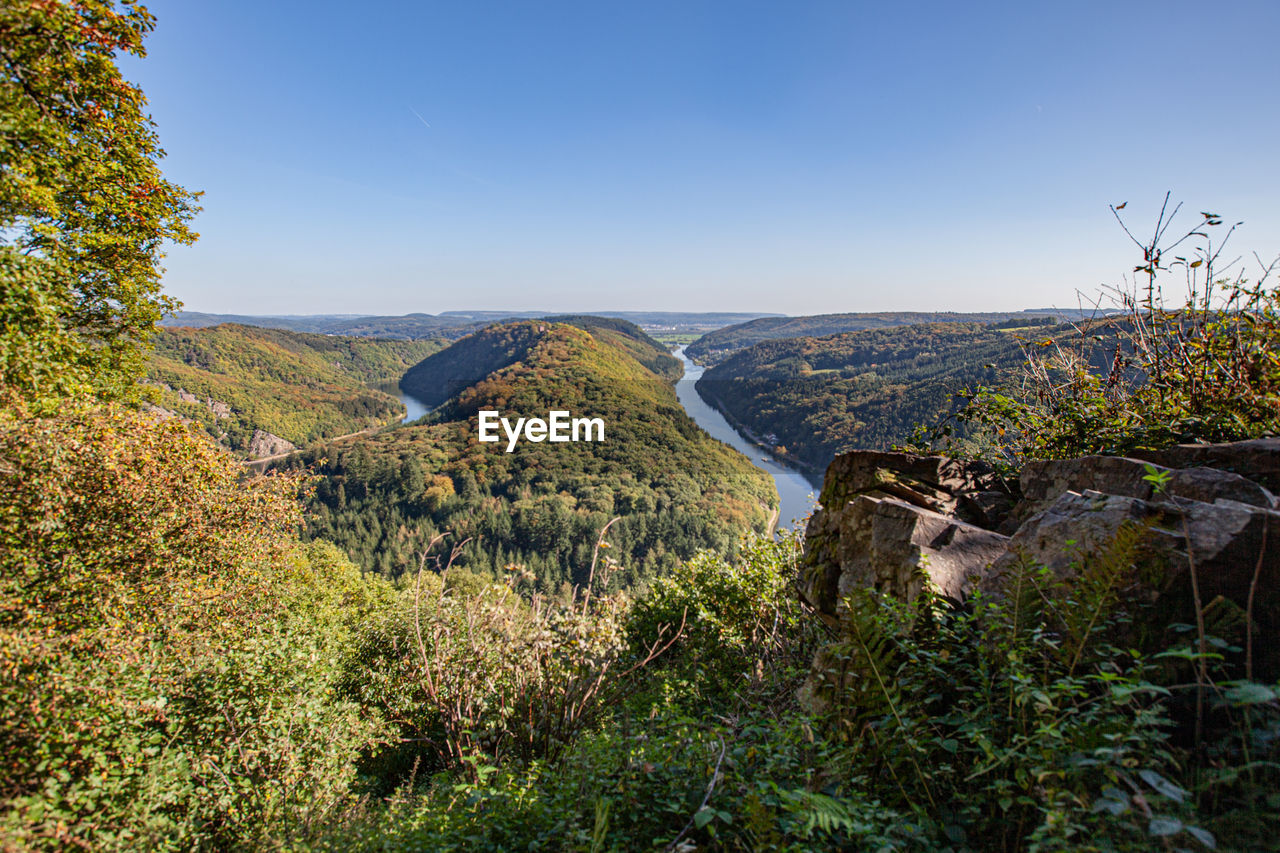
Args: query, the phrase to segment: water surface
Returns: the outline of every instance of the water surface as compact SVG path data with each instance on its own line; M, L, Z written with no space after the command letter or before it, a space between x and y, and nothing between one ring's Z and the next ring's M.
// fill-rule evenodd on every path
M407 424L415 421L431 411L432 407L428 406L407 394L403 390L397 389L397 393L401 401L406 407L407 413L400 423Z
M693 363L685 354L683 346L673 352L683 363L685 370L683 377L676 383L676 393L687 414L706 432L746 455L753 464L773 477L781 501L778 529L793 527L793 522L805 519L810 513L816 500L816 489L800 471L784 464L771 456L763 449L753 444L732 427L721 413L703 400L694 385L705 369Z

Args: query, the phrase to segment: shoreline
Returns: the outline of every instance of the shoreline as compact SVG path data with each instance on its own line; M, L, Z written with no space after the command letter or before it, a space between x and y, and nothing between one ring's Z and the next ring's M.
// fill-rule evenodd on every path
M812 464L789 455L777 453L772 446L766 444L751 430L736 419L713 394L704 392L695 385L695 390L704 401L724 417L727 423L754 447L769 454L770 457L779 463L795 470L803 476L817 491L821 490L822 482L814 482L814 478L822 478L825 472Z

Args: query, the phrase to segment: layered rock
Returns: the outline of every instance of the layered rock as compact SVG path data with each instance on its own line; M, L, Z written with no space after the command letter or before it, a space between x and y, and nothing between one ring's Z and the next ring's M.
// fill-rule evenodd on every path
M829 465L817 509L805 530L809 569L805 578L806 594L820 612L834 616L842 594L840 579L848 565L849 578L843 582L845 591L855 584L906 590L916 583L908 576L929 561L936 563L938 575L948 574L947 588L958 590L957 570L941 568L956 566L956 560L938 553L967 551L973 538L970 529L994 530L1008 518L1016 496L988 464L945 457L874 451L857 451L840 455ZM882 554L895 553L896 568L881 567L872 559L873 569L853 568L850 562L868 536L859 531L865 519L878 517L883 529L875 541L883 544ZM890 547L890 518L898 518L900 547ZM951 549L946 528L954 523L961 544ZM846 519L847 508L861 497L873 503L860 502ZM876 512L872 507L883 501L892 502ZM910 507L921 512L907 513Z
M839 456L832 464L806 536L806 566L801 580L804 594L833 627L839 627L842 602L854 588L870 587L905 601L913 600L927 583L946 596L961 600L976 589L998 593L1004 577L1024 560L1068 578L1112 547L1126 527L1138 533L1129 559L1146 585L1138 594L1157 604L1153 619L1195 621L1191 577L1193 567L1202 605L1220 597L1254 618L1256 674L1266 678L1280 675L1280 557L1280 511L1268 485L1280 482L1280 438L1221 445L1187 445L1148 455L1159 460L1097 456L1030 463L1024 467L1017 486L1005 486L988 467L946 458L857 451Z
M1197 467L1211 468L1237 473L1273 491L1280 491L1280 436L1235 442L1214 444L1190 444L1178 445L1158 451L1136 451L1133 455L1138 458L1171 468L1179 469Z
M1006 536L897 499L858 495L841 509L825 513L825 524L835 532L829 543L835 558L810 575L805 593L820 611L831 616L838 612L839 604L855 587L870 587L904 600L913 600L930 581L945 595L959 599L972 590L974 566L986 565L1005 553Z
M1164 483L1158 488L1161 494L1211 503L1219 499L1227 499L1266 508L1275 508L1276 500L1266 488L1240 474L1209 467L1169 468L1138 459L1121 457L1088 456L1065 460L1033 461L1023 467L1020 477L1022 500L1012 515L1022 522L1051 504L1067 490L1079 493L1090 490L1107 494L1150 500L1157 491L1156 480L1163 477Z

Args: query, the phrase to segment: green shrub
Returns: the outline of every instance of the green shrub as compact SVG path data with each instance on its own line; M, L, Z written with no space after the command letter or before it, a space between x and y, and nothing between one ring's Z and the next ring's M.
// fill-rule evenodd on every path
M805 618L794 588L802 540L798 535L786 531L777 540L752 537L732 563L712 552L702 552L655 582L633 610L626 627L632 647L638 649L664 625L684 624L682 635L670 653L657 662L668 685L678 681L693 699L714 704L740 691L788 693L795 687L812 653L814 626Z
M1134 537L1123 538L1108 559L1094 561L1069 582L1035 567L1021 567L1001 598L976 594L964 609L955 609L925 594L915 610L866 590L846 599L843 640L824 651L825 678L814 690L830 707L830 721L856 749L850 773L866 775L871 791L890 806L912 814L933 844L961 849L1008 850L1147 850L1170 841L1186 848L1211 848L1215 842L1198 811L1183 753L1171 741L1170 688L1161 682L1162 667L1130 646L1133 600L1127 590Z
M536 578L521 565L508 565L506 585L463 572L461 584L450 580L458 550L429 570L427 549L423 554L412 586L361 633L347 667L346 692L397 724L400 740L369 759L369 770L384 782L396 782L410 770L462 769L475 781L477 762L513 759L526 764L536 759L555 759L613 703L633 689L636 673L673 640L679 625L656 626L646 647L633 654L625 642L624 627L631 604L622 593L592 595L592 586L608 589L608 575L616 565L608 558L597 568L593 558L588 588L567 590L562 596L520 595L516 589L530 590Z
M1280 260L1259 264L1254 280L1222 255L1235 226L1215 240L1222 219L1204 212L1195 226L1178 238L1167 235L1180 206L1169 212L1167 197L1151 239L1134 242L1143 254L1133 285L1115 289L1113 309L1079 325L1074 334L1024 340L1025 364L1003 384L979 388L959 417L969 424L970 441L1012 464L1027 458L1064 458L1095 453L1122 455L1136 449L1152 449L1190 441L1232 441L1280 433L1280 289L1269 283ZM1164 291L1182 278L1187 295L1181 303L1165 300Z
M264 846L305 835L346 805L355 776L356 753L380 736L380 724L334 693L343 649L354 623L381 593L330 545L298 545L298 481L276 477L242 481L242 468L177 423L162 423L117 408L66 411L60 419L0 416L0 747L5 769L0 837L6 847L61 849L78 844L107 849L177 849Z

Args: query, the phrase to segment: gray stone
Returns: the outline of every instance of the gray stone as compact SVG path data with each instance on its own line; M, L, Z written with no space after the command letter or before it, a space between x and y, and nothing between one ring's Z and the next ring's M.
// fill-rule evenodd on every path
M1268 508L1275 507L1275 498L1267 490L1251 480L1231 472L1209 468L1171 469L1135 458L1088 456L1065 460L1031 461L1024 466L1019 479L1023 498L1012 516L1022 522L1049 506L1066 491L1081 492L1092 490L1106 494L1149 500L1156 496L1154 486L1147 478L1152 472L1168 474L1162 494L1211 503L1221 498Z
M828 467L817 509L811 517L806 532L806 585L820 610L838 600L838 581L841 573L840 540L846 525L846 506L860 497L892 500L978 527L994 529L1009 515L1014 503L1014 497L992 467L984 463L934 455L930 456L880 451L853 451L836 457ZM850 515L851 523L862 523Z
M994 561L987 581L995 584L1021 561L1046 566L1062 577L1072 577L1111 550L1123 526L1135 526L1142 531L1132 562L1136 570L1134 592L1156 604L1151 624L1158 630L1173 621L1195 623L1193 568L1202 606L1222 597L1243 613L1252 607L1255 677L1274 678L1280 675L1280 645L1274 641L1280 633L1280 511L1218 497L1213 503L1174 496L1152 500L1087 491L1067 492L1025 522L1008 543L1008 553Z
M1252 480L1233 472L1205 467L1172 469L1165 492L1169 495L1207 503L1213 503L1220 500L1228 500L1269 509L1277 508L1276 497L1267 489Z
M826 587L809 591L810 598L823 612L837 613L839 602L855 588L870 587L908 602L918 596L926 582L934 585L945 595L960 600L993 560L1004 553L1007 537L900 500L862 495L847 503L838 518L837 571L821 576Z
M1205 467L1234 472L1248 478L1273 491L1280 491L1280 436L1227 443L1211 444L1190 444L1178 445L1158 451L1134 451L1131 455L1136 458L1153 462L1171 468Z

